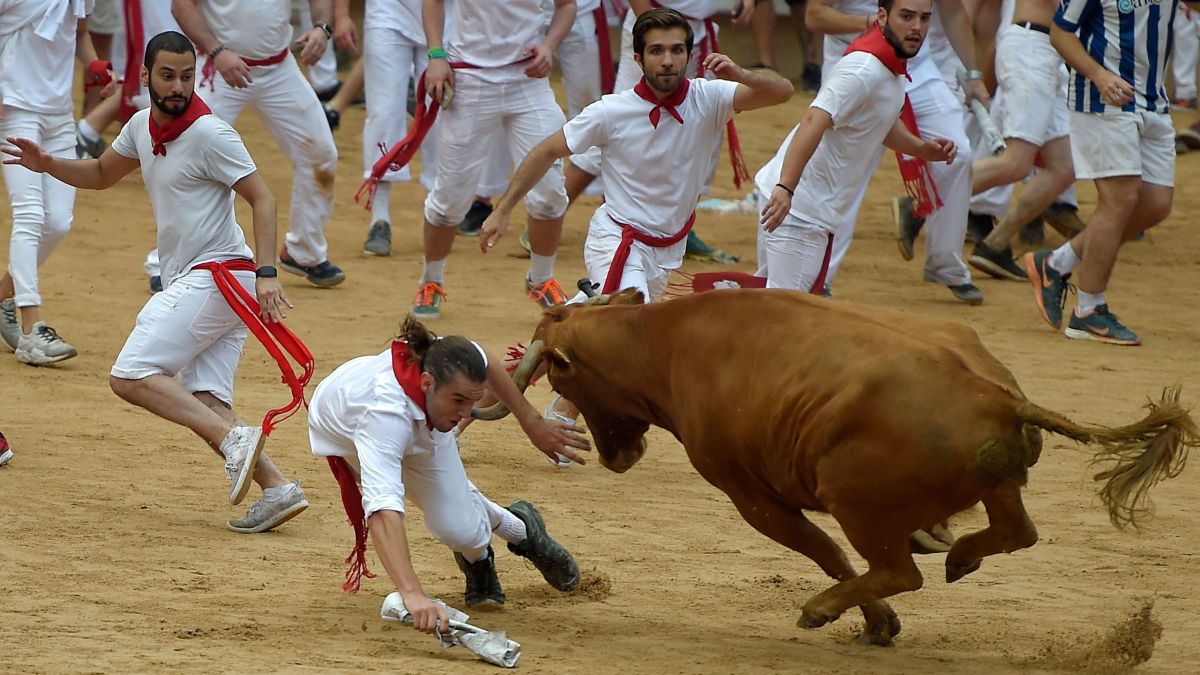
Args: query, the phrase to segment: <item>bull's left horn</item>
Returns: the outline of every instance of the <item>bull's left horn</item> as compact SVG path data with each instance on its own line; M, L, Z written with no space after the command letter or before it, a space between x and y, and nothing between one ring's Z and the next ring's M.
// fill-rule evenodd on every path
M544 343L540 340L536 340L531 344L515 370L512 377L519 391L523 393L527 388L533 373L540 361ZM500 401L486 408L473 408L472 417L479 420L490 421L499 420L510 414L510 409Z

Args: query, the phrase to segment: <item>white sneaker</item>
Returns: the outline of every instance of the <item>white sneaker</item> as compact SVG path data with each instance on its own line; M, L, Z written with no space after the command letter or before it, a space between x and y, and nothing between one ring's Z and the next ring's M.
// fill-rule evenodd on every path
M20 335L15 352L16 359L25 364L37 366L52 364L75 357L78 353L76 349L60 337L53 328L40 321L34 323L32 333Z
M22 333L18 315L18 311L13 297L0 301L0 337L11 352L16 350Z
M556 405L563 400L562 396L558 395L548 404L543 415L545 419L571 425L577 424L575 419L558 412ZM557 461L547 457L548 461L559 468L569 468L574 462L562 454L556 453Z
M239 504L244 498L249 489L254 469L267 439L263 434L261 427L235 427L222 442L220 448L226 458L225 469L226 474L231 483L231 487L228 500L232 504Z
M303 512L309 505L300 487L299 480L281 488L279 494L270 497L265 489L262 498L252 504L244 517L227 522L229 529L241 533L261 533L279 526Z

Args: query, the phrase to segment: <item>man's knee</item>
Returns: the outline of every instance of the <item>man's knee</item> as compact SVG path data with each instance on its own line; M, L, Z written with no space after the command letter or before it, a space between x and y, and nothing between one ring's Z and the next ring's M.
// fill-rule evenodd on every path
M526 211L530 217L541 220L552 220L562 218L565 214L569 204L568 196L566 191L560 162L557 162L551 170L534 189L529 192L525 199Z
M120 398L128 402L135 403L136 393L142 386L143 380L134 380L110 376L110 389Z
M463 513L446 519L426 517L426 526L437 541L445 545L454 551L462 553L475 552L485 549L489 545L492 535L490 527L484 518L477 518L471 517L476 513L472 508Z

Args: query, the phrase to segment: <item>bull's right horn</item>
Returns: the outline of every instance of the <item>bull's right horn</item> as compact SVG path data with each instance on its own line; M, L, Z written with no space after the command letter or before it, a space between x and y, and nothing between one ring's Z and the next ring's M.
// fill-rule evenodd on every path
M611 294L604 294L591 297L583 301L582 304L586 306L599 306L608 305L611 300Z
M541 360L541 355L544 345L543 341L535 340L529 347L514 372L512 377L519 391L523 393L527 388L534 371ZM512 412L502 402L498 402L486 408L473 408L472 417L479 420L488 421L495 421L503 418Z

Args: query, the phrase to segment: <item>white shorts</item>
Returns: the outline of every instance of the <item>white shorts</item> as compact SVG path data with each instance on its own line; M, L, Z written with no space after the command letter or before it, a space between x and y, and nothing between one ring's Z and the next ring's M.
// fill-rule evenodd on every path
M117 0L96 0L92 13L87 16L88 26L88 32L101 35L113 35L123 31L122 14L117 7Z
M666 289L669 278L670 270L655 263L652 254L646 245L635 241L632 246L623 271L618 290L633 287L641 291L648 302L656 301ZM593 283L604 285L622 237L606 232L598 233L590 229L584 244L584 259L588 274Z
M998 43L996 57L996 72L999 88L1003 93L998 106L998 122L1004 137L1018 139L1039 147L1055 139L1067 137L1070 132L1067 114L1066 80L1067 72L1062 58L1050 43L1049 35L1011 23L1002 29Z
M809 293L818 279L827 268L826 256L829 251L831 232L815 224L803 223L789 215L775 231L762 234L759 241L759 276L765 271L767 279L766 288L781 288Z
M1100 113L1070 111L1071 147L1076 176L1080 180L1097 179L1121 176L1140 176L1143 182L1166 187L1174 187L1175 159L1175 132L1169 114L1138 110L1134 112L1121 111Z
M191 393L206 391L232 407L234 377L248 332L247 327L234 313L216 287L211 272L204 270L192 270L176 280L149 300L137 316L136 324L110 371L114 378L137 380L156 375L179 376L181 384ZM253 295L255 291L255 273L247 271L233 273L242 286Z

